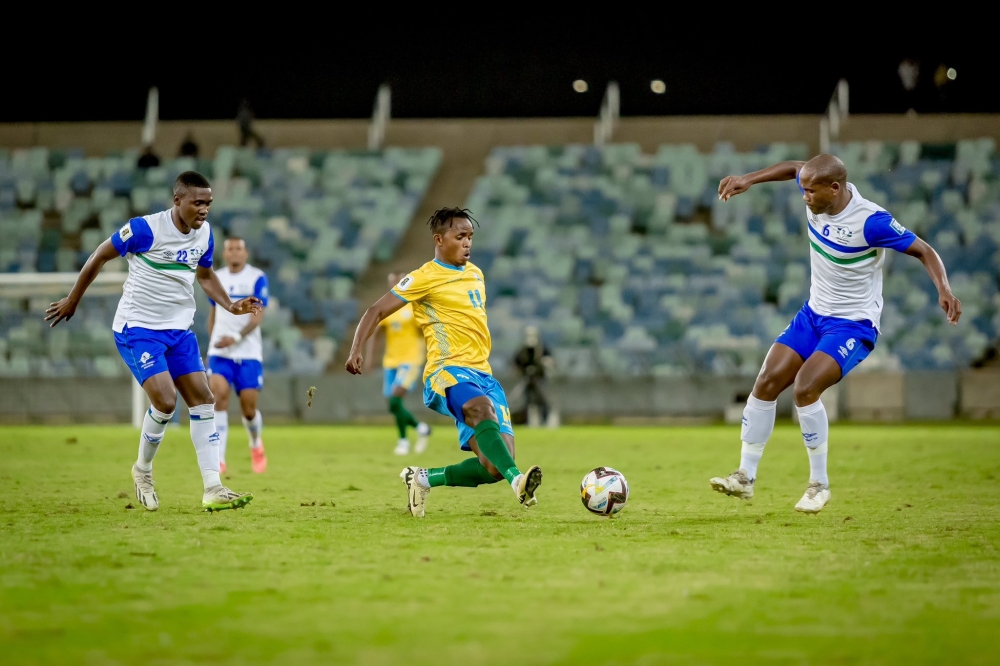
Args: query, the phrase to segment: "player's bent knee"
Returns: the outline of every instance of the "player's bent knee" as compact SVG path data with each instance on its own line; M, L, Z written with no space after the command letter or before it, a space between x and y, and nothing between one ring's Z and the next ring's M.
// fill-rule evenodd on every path
M760 400L769 401L776 400L778 396L784 388L782 381L776 376L770 373L766 374L762 373L756 380L753 390L753 395Z
M473 427L484 421L490 420L499 422L494 408L492 404L488 399L484 400L475 399L463 406L463 413L467 423Z
M154 397L150 396L150 403L153 408L165 414L170 414L174 412L176 408L176 398L169 398L165 396L160 396Z
M814 385L810 382L795 383L794 390L794 401L797 406L802 406L811 405L817 402L821 398L822 391L819 386Z

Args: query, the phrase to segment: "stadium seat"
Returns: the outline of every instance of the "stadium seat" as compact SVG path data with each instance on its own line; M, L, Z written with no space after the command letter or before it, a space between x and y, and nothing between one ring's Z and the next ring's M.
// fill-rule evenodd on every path
M491 230L475 249L477 258L484 253L494 309L500 307L505 324L494 326L494 358L516 348L523 326L532 322L569 349L585 340L598 346L600 362L586 367L596 372L618 371L668 375L697 367L724 374L754 374L769 344L808 297L808 252L802 221L803 203L794 182L760 187L723 205L713 195L716 179L729 173L753 170L782 159L804 159L808 151L805 145L773 144L753 153L741 153L722 143L706 156L690 145L661 146L655 155L642 155L633 145L494 148L466 203ZM997 175L993 142L984 139L951 147L859 142L834 146L865 196L888 206L906 224L938 244L972 313L973 328L964 337L947 334L930 296L933 288L919 263L893 256L886 267L887 319L907 319L884 328L879 367L953 367L965 363L997 335L997 268L1000 263L1000 187L991 185ZM555 355L564 372L576 376L583 364L575 352ZM542 295L536 284L560 284L556 300ZM655 341L657 358L643 366L639 358L648 352L650 339ZM968 282L960 276L959 267L973 277ZM571 313L574 324L561 325Z
M0 232L6 240L0 250L0 272L77 271L90 253L129 218L166 208L172 200L172 181L182 170L199 169L214 182L215 198L211 221L218 246L228 232L246 239L254 263L269 273L274 297L263 328L266 336L279 336L274 358L268 361L268 370L321 371L330 361L339 341L357 312L353 286L375 258L390 259L441 162L440 149L388 148L380 153L283 149L270 152L220 146L213 160L175 159L153 169L136 170L137 151L86 159L80 151L0 150ZM0 328L0 373L16 376L90 374L115 378L123 373L109 331L118 297L87 298L86 309L93 324L84 327L80 316L55 330L25 329L21 321L40 319L40 313L30 312L24 299L0 297L4 323ZM334 337L303 340L298 325L320 324ZM201 309L193 327L202 340L206 339L205 318ZM208 305L200 290L196 290L200 309Z

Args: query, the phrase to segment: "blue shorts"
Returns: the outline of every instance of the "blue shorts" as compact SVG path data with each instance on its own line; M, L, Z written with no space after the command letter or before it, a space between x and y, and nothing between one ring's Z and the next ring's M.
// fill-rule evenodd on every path
M221 376L236 389L237 394L247 389L258 390L263 389L263 369L262 362L250 359L231 359L210 354L208 374Z
M422 365L416 365L406 364L391 368L384 368L383 375L384 379L383 388L384 397L390 398L395 387L403 387L408 393L412 388L422 372Z
M491 400L497 415L501 433L514 436L509 408L505 394L499 382L490 375L480 371L461 367L447 366L436 372L425 381L424 394L424 404L433 411L455 418L461 450L470 451L469 441L474 435L474 429L467 425L461 407L472 398L484 396Z
M789 325L776 341L792 349L805 360L816 351L821 351L833 358L840 365L842 378L865 359L874 348L878 337L878 332L870 320L856 321L820 315L814 312L806 302Z
M115 342L122 358L141 386L149 377L168 371L173 379L188 374L205 371L196 336L192 331L175 329L159 330L125 326L121 333L114 333Z

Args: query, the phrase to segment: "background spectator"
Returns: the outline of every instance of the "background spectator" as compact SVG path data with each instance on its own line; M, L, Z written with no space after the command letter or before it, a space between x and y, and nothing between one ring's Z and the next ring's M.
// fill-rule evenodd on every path
M179 149L179 156L184 157L190 157L197 158L199 154L199 146L195 141L192 132L188 132Z
M522 377L521 381L514 391L515 396L523 394L524 404L522 422L527 422L530 409L535 406L538 410L540 420L543 424L548 420L550 406L544 388L544 382L546 371L551 369L554 364L553 359L541 340L538 328L534 326L526 326L525 331L525 337L524 344L514 357L513 363Z
M258 149L264 147L264 141L260 134L253 128L254 115L248 99L242 97L237 114L237 121L240 133L240 146L247 146L252 139Z
M141 169L146 169L160 166L160 160L154 151L152 145L146 145L143 149L137 162L137 167Z

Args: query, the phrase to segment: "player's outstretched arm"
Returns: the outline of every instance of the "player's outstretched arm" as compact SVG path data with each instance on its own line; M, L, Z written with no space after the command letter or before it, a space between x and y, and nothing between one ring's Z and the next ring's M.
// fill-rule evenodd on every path
M379 323L388 316L401 309L407 303L390 291L381 298L367 310L361 319L356 330L349 357L345 365L346 370L352 374L361 374L364 358L362 350L366 342L375 331Z
M752 185L760 183L791 180L795 179L798 172L806 162L799 161L785 161L755 172L739 176L728 176L722 179L719 186L718 193L720 200L726 201L733 196L747 191Z
M957 325L962 312L960 300L952 293L944 264L937 252L924 240L917 238L904 253L917 258L923 263L939 294L939 303L946 315L948 322L953 325Z
M259 314L263 311L261 299L252 296L232 302L213 269L210 267L198 265L196 276L197 280L210 299L234 315L252 314Z
M69 320L74 315L80 301L85 292L107 262L120 256L109 238L103 242L88 259L81 271L69 295L61 300L51 304L46 311L45 321L50 322L50 327L53 327L63 320Z

